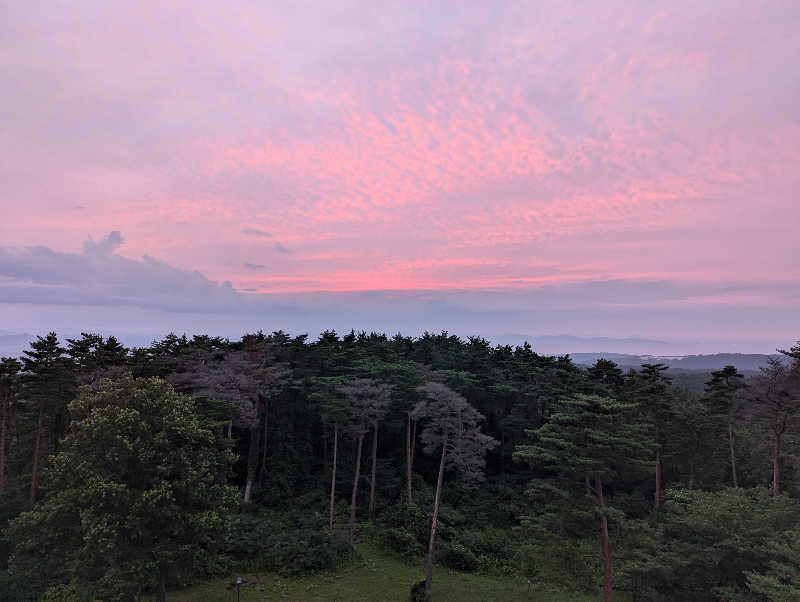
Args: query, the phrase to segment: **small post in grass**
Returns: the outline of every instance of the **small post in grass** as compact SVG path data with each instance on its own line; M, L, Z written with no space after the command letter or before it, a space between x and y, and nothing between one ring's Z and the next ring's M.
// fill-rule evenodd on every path
M240 587L243 581L241 577L237 577L236 581L237 597L237 602L241 601L240 600Z

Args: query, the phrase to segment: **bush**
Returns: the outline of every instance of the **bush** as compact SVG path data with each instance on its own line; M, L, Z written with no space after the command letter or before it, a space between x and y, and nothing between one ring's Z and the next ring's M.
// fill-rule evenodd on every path
M379 540L382 546L391 551L407 562L415 561L425 550L424 545L418 540L416 535L411 531L402 527L384 529L381 533Z
M514 569L514 560L518 547L515 533L511 531L491 528L463 530L453 534L453 540L471 552L477 561L475 570L489 574L510 574Z
M457 570L468 572L472 572L478 569L479 563L477 556L469 549L459 542L440 542L437 557L437 561L447 567Z
M271 512L257 513L244 513L239 516L225 547L225 552L236 566L246 570L272 570L287 578L318 571L335 569L351 558L352 552L345 536L339 532L330 533L322 521Z
M533 583L544 583L587 592L596 591L601 574L599 560L595 550L596 546L595 540L566 540L553 537L526 544L519 548L518 557L521 573Z
M410 594L410 602L428 602L431 600L430 596L425 587L426 582L427 581L423 580L416 583L411 587Z
M81 599L74 585L60 585L49 588L45 593L42 599L42 602L80 602Z
M315 531L304 530L277 534L269 538L267 545L271 553L266 567L277 572L284 577L294 577L316 571L334 569L350 558L352 553L348 541L343 535L335 533L331 534L326 531Z
M402 503L387 510L382 517L379 541L383 547L407 562L416 561L426 550L430 527L430 517L415 504Z

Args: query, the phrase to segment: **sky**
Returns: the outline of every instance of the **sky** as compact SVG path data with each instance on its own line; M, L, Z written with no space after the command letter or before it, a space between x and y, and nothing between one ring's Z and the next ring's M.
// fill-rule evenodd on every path
M258 329L316 333L327 328L417 333L440 330L504 340L567 335L577 351L671 352L770 351L800 338L800 6L797 0L472 2L207 2L0 1L0 210L0 333L93 330L151 337L174 330L235 336Z

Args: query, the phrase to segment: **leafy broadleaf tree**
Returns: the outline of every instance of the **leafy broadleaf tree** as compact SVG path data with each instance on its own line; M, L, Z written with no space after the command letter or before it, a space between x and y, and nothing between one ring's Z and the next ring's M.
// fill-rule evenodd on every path
M485 454L499 444L496 440L480 431L479 423L483 420L483 416L468 403L465 398L442 383L431 381L417 389L425 398L417 404L414 413L415 419L426 421L421 436L424 452L428 454L440 453L440 459L427 555L425 588L428 593L432 590L433 562L436 540L438 516L445 472L449 469L458 472L467 484L484 480Z
M72 421L58 453L52 456L44 476L47 494L33 509L20 515L10 524L8 536L13 545L11 572L43 588L69 580L92 588L95 598L126 600L139 599L145 589L155 589L158 602L165 601L167 579L171 570L200 564L227 532L230 512L236 501L236 491L225 483L233 460L229 444L198 411L193 398L175 392L169 384L157 378L135 379L129 376L118 381L102 380L91 387L82 387L78 398L68 405Z
M621 478L634 476L651 465L648 459L651 449L644 428L631 420L635 405L596 395L577 395L561 402L546 424L528 432L533 439L532 443L518 446L514 457L546 471L546 477L533 481L530 493L544 497L555 498L556 510L550 513L554 523L562 523L564 513L569 513L574 506L580 507L581 498L594 500L595 516L599 518L601 551L603 562L603 580L604 600L611 601L613 584L608 518L609 512L605 490L608 485ZM541 496L543 489L549 496Z

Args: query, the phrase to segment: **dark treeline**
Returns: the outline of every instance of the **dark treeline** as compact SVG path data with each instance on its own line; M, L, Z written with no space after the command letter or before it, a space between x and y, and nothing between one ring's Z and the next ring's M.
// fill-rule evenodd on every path
M0 591L2 599L165 599L167 588L240 569L274 570L288 576L339 566L351 557L353 543L363 537L412 563L427 560L425 580L411 594L423 600L433 585L435 564L590 591L626 591L640 600L800 600L800 455L800 345L782 353L789 361L770 360L757 376L746 378L731 366L708 375L701 393L673 385L666 365L649 363L628 372L603 358L585 370L564 357L540 356L529 346L491 346L485 339L428 333L416 338L369 333L324 333L314 341L280 332L247 334L239 342L207 336L168 336L146 348L127 349L114 338L91 334L61 341L55 333L37 339L20 359L2 358L0 369Z

